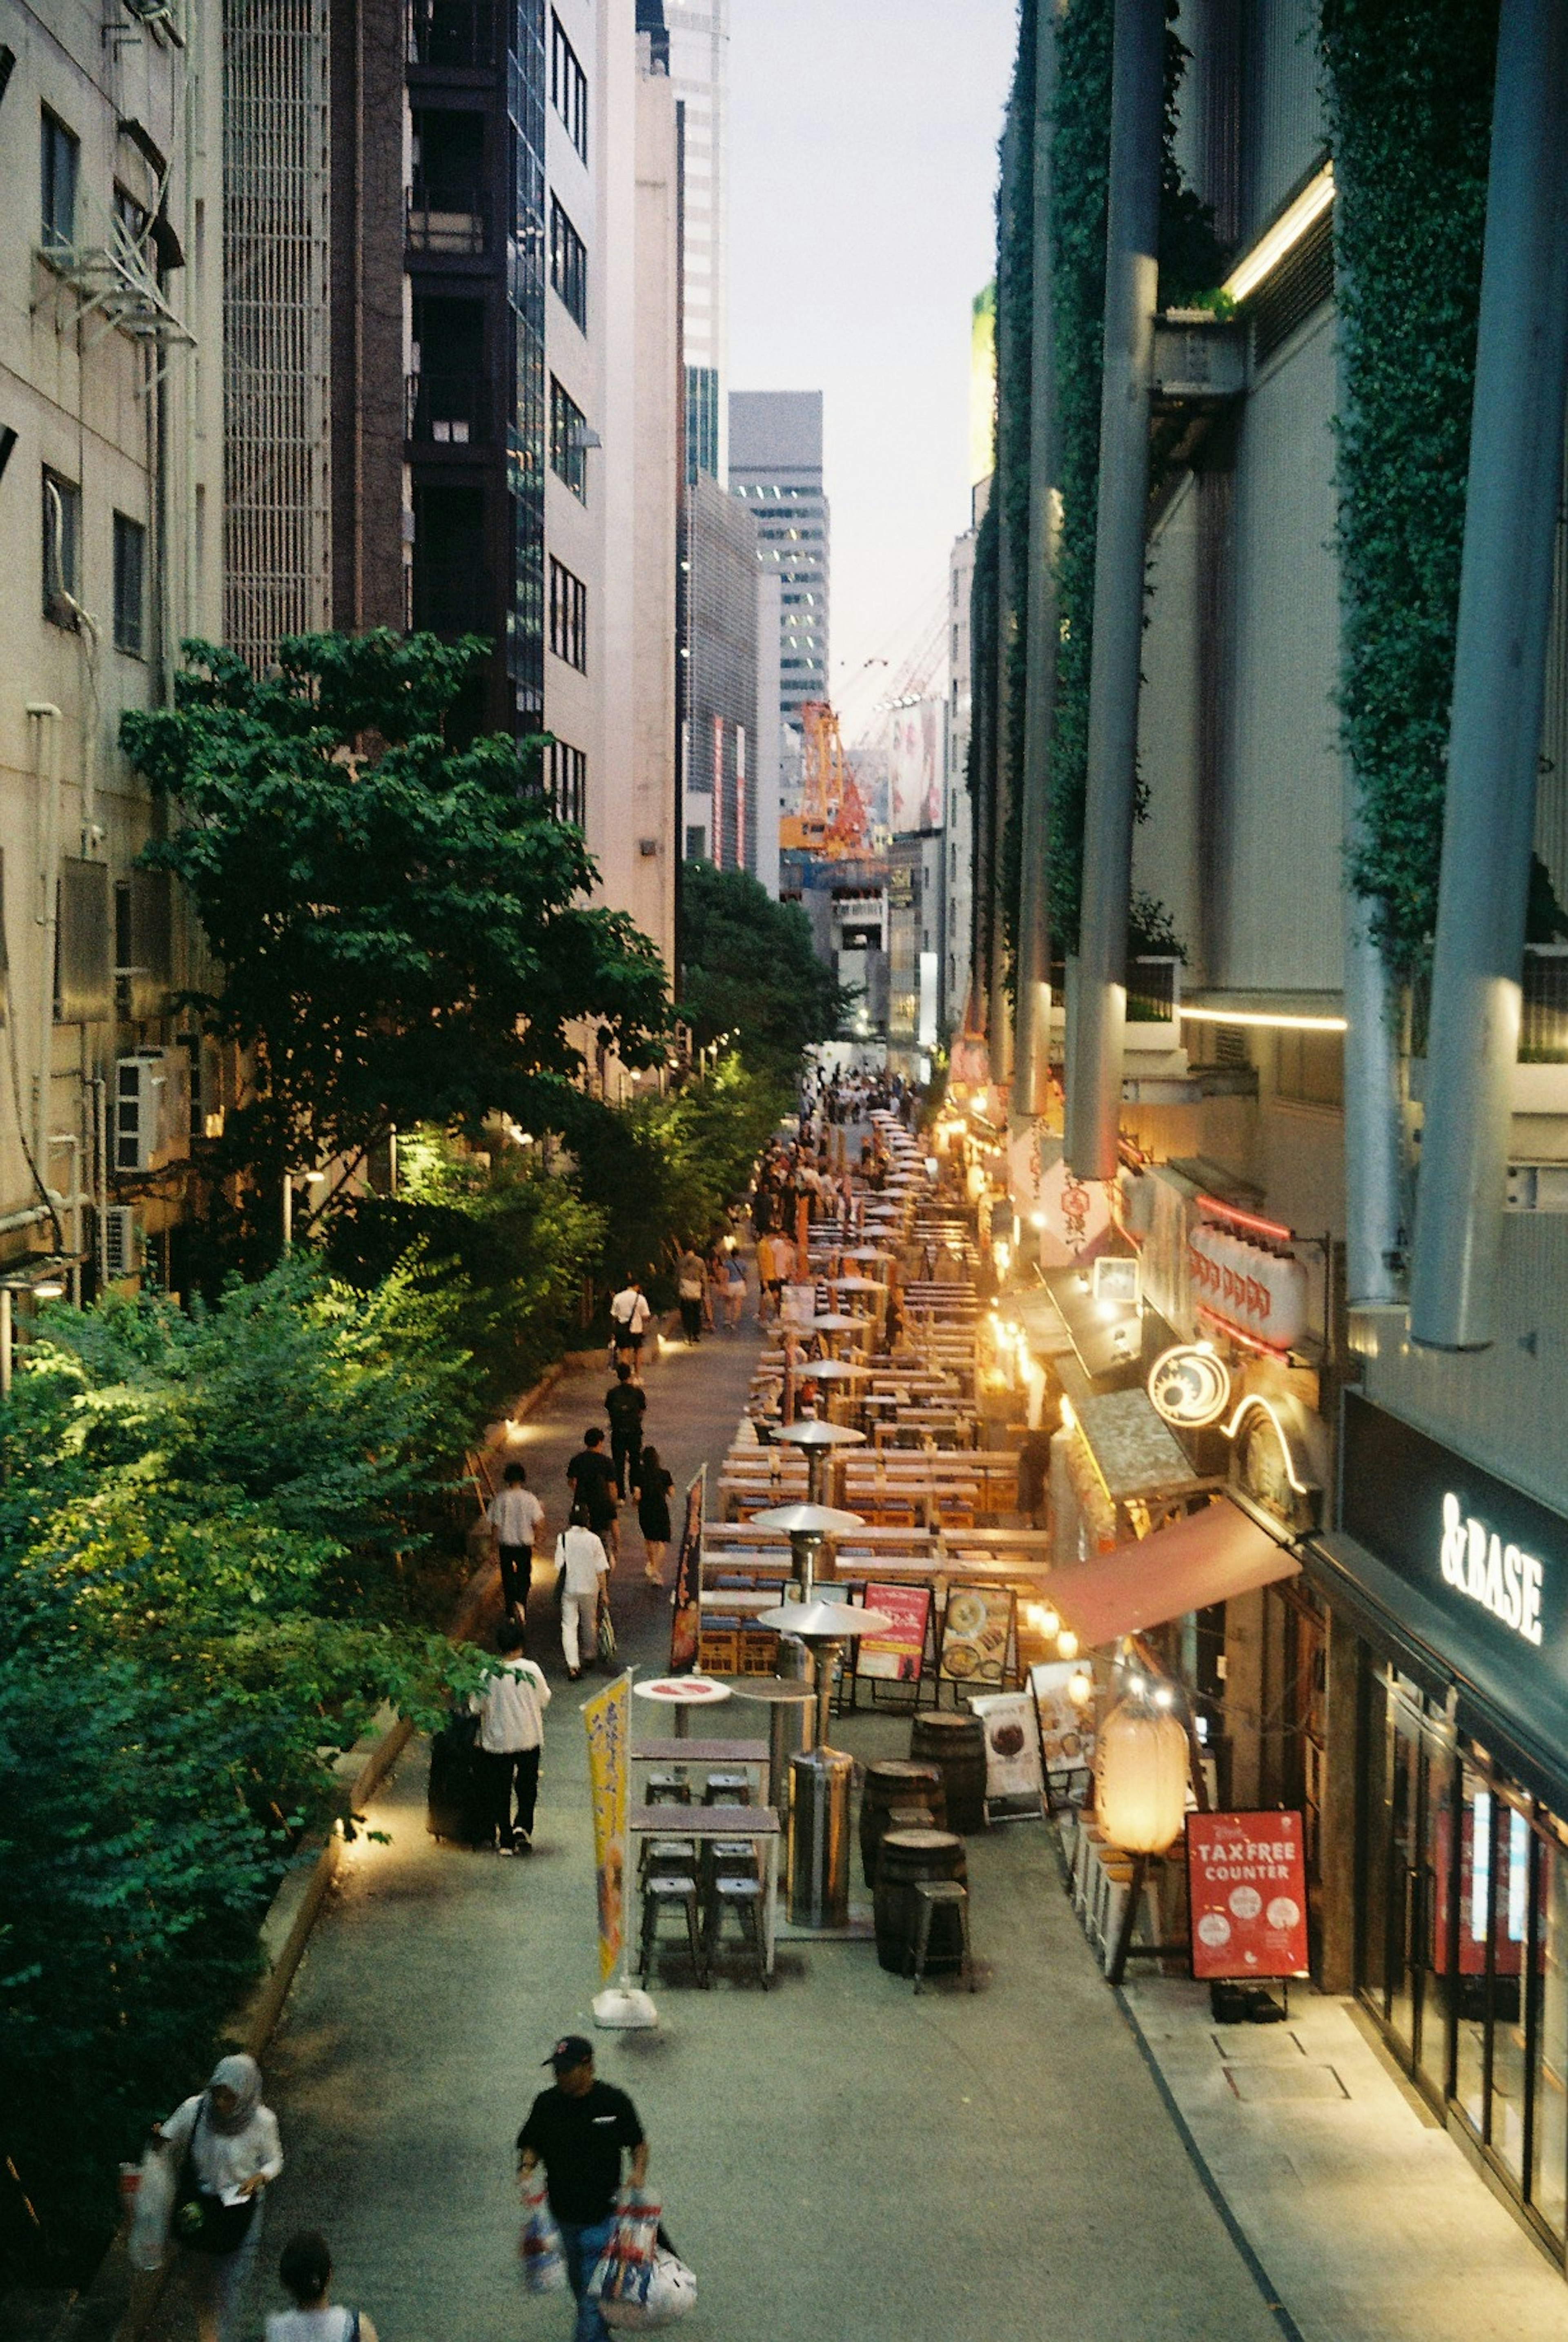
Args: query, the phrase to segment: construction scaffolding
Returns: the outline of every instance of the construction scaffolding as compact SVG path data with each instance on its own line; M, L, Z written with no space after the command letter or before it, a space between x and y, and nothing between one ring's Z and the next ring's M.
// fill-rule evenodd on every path
M255 666L266 666L281 636L324 628L330 623L329 0L229 0L224 24L225 384L225 621L226 640Z

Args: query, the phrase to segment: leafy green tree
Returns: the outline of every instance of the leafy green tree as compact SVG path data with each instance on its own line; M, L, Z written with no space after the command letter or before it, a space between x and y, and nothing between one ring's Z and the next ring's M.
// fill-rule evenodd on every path
M850 997L814 951L809 920L800 906L777 903L747 872L720 870L698 861L684 872L681 999L699 1043L733 1032L743 1058L763 1070L792 1080L806 1048L835 1036L850 1007Z
M580 833L549 816L514 744L494 736L454 748L442 734L445 714L484 647L381 633L292 637L279 646L277 673L258 678L230 651L191 642L173 708L125 715L121 737L129 756L176 816L144 858L174 872L186 887L218 967L214 989L194 998L208 1029L245 1051L253 1087L225 1132L226 1166L267 1177L269 1196L285 1167L360 1156L394 1129L427 1124L476 1127L494 1110L545 1128L583 1069L584 1038L604 1040L632 1066L649 1061L664 1022L664 977L654 946L624 915L587 903L595 874Z

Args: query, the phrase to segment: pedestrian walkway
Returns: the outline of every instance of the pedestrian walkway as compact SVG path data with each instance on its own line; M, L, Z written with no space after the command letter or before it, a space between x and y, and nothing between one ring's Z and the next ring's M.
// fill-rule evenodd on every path
M945 1984L916 2000L863 1943L781 1946L775 1990L722 1981L707 1994L660 1982L655 2034L599 2037L601 2071L633 2091L646 2123L670 2229L700 2274L701 2301L684 2328L691 2342L1026 2342L1057 2332L1081 2342L1186 2342L1202 2334L1264 2342L1279 2329L1207 2195L1126 2025L1071 1918L1044 1826L1019 1825L972 1844L971 1879L984 1988L971 1997ZM535 1641L557 1693L548 1718L534 1858L525 1863L437 1847L424 1831L424 1749L414 1746L368 1817L388 1844L360 1838L313 1942L267 2061L268 2096L281 2116L287 2166L271 2197L250 2333L258 2333L279 2246L295 2227L322 2227L340 2262L339 2297L365 2304L391 2342L566 2342L571 2314L560 2298L527 2299L516 2277L513 2139L556 2033L590 2025L597 1974L584 1737L556 1648ZM665 1357L648 1370L650 1430L681 1479L729 1440L755 1346L749 1334ZM584 1371L569 1376L529 1426L529 1475L547 1503L604 1383ZM668 1615L627 1552L617 1597L624 1653L657 1661ZM838 1736L864 1756L897 1751L908 1726L864 1714L844 1719ZM158 2327L165 2342L191 2342L189 2309L175 2297Z
M1127 2004L1204 2164L1306 2342L1372 2337L1382 2342L1505 2342L1568 2329L1568 2288L1465 2157L1399 2079L1348 2002L1293 1987L1284 2025L1215 2027L1205 1986L1164 1977L1128 1984Z

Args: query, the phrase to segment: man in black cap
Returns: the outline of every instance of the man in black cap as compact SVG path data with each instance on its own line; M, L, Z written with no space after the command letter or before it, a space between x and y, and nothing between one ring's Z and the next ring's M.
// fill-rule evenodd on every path
M530 2174L541 2161L545 2167L549 2207L561 2231L569 2281L578 2307L574 2342L608 2342L608 2329L594 2301L584 2297L584 2287L610 2237L622 2176L622 2150L630 2150L629 2183L639 2189L644 2182L649 2148L633 2103L624 2092L594 2077L593 2044L582 2036L559 2038L545 2063L554 2067L554 2086L537 2094L516 2142L521 2174Z

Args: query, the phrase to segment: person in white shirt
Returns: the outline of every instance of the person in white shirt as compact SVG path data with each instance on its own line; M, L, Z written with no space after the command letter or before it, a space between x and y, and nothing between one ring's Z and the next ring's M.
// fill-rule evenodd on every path
M584 1508L574 1507L569 1526L556 1543L556 1561L563 1576L562 1628L564 1652L571 1681L577 1680L587 1659L593 1656L596 1646L598 1608L609 1565L603 1541L589 1526Z
M285 2248L279 2263L279 2279L296 2305L292 2310L268 2315L265 2329L266 2342L379 2342L375 2326L366 2313L330 2302L330 2287L333 2270L329 2247L319 2231L296 2234Z
M533 1548L544 1522L544 1507L527 1488L524 1466L514 1461L505 1466L503 1486L487 1506L486 1517L499 1562L504 1607L520 1621L524 1618L532 1569Z
M543 1714L552 1695L540 1668L524 1655L525 1636L521 1623L509 1616L504 1619L496 1639L502 1665L482 1691L473 1694L469 1706L480 1718L476 1749L488 1795L490 1827L496 1851L531 1855L543 1734ZM514 1786L516 1807L515 1823L512 1814Z
M644 1332L652 1314L639 1278L632 1277L612 1299L610 1309L614 1349L618 1362L623 1360L630 1366L634 1383L641 1384L641 1358Z
M176 2160L175 2231L188 2248L200 2342L235 2342L241 2300L261 2237L263 2189L283 2171L277 2117L262 2102L262 2076L254 2057L238 2053L220 2059L205 2091L185 2099L153 2134Z

